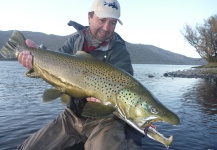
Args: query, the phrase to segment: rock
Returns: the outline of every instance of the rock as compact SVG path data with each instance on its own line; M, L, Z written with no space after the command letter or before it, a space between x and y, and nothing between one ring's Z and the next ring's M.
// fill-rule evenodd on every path
M148 76L149 78L153 78L155 76L150 74Z
M170 75L168 73L164 73L163 75L164 77L168 77Z

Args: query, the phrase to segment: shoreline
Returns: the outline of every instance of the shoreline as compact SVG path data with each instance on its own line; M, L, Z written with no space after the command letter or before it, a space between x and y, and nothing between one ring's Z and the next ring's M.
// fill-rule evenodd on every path
M171 72L167 72L162 75L165 77L173 77L188 78L197 78L212 79L217 79L217 68L193 68L189 69L180 71L182 70L180 70Z

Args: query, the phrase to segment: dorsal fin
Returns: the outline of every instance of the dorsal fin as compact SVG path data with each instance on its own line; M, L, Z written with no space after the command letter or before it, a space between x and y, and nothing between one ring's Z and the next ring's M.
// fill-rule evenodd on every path
M78 57L88 59L94 59L91 55L83 51L79 50L79 52L78 50L75 56Z

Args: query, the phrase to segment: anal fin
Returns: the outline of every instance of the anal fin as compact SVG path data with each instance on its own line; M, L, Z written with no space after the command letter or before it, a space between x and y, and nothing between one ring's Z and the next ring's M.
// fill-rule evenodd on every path
M57 89L48 89L44 91L43 96L43 102L49 102L55 100L60 97L63 93L63 92Z

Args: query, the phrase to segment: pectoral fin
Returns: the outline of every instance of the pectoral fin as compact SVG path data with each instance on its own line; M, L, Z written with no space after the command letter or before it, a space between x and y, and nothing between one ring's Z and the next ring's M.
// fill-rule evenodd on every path
M113 113L115 109L111 106L107 105L103 105L102 103L94 102L87 102L84 107L82 114L82 116L87 117L96 118L107 117Z
M71 97L70 96L66 94L62 94L60 98L61 98L61 100L62 104L66 105L70 103Z
M25 73L26 76L33 78L40 78L40 74L39 74L32 69Z
M57 89L48 89L44 91L43 96L43 102L49 102L54 100L60 97L63 93L63 92Z

